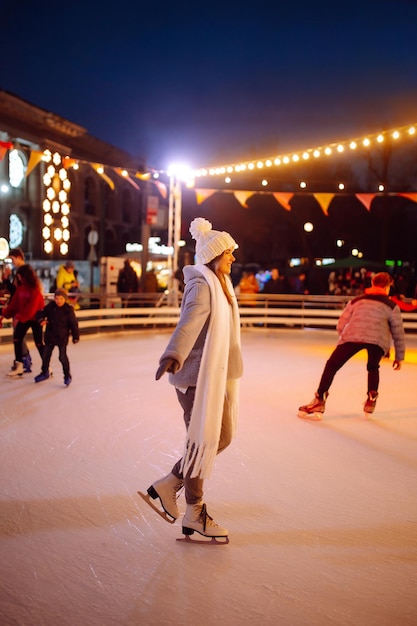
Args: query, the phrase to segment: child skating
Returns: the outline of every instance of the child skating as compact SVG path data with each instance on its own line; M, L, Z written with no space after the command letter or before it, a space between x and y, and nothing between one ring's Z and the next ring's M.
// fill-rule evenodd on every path
M57 346L59 350L59 359L63 367L64 383L67 386L71 383L72 379L70 371L70 365L67 353L67 346L70 334L72 335L72 341L75 345L79 340L79 329L77 320L72 306L67 303L67 292L63 289L56 289L54 297L54 301L50 302L43 310L38 312L37 319L41 324L46 324L41 373L35 377L35 384L47 380L50 376L49 365L53 350Z
M368 355L367 368L368 373L367 384L367 398L364 405L365 414L370 414L374 412L378 396L379 382L379 362L388 351L393 339L395 351L393 366L394 370L399 370L405 355L405 336L400 309L389 297L389 293L392 282L391 276L387 272L376 273L372 280L372 286L365 290L365 295L356 297L348 303L338 321L337 328L339 335L338 344L325 365L318 388L312 401L308 404L299 407L298 417L314 420L321 420L324 412L329 389L337 372L350 358L363 349L367 350Z

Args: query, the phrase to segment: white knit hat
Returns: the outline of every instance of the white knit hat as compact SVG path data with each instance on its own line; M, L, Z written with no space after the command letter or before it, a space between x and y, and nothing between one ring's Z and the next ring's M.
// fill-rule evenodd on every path
M217 231L212 229L212 224L204 218L196 218L191 222L189 230L192 236L196 241L196 257L197 263L204 264L208 263L228 249L235 250L238 246L230 234L224 231Z

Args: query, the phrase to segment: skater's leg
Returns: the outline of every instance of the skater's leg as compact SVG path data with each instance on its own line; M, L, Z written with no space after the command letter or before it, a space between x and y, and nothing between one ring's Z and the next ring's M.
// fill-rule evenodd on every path
M372 344L367 344L366 347L368 354L367 368L368 374L368 385L367 392L377 392L379 387L379 365L381 360L384 355L384 351L379 346Z
M363 344L348 342L342 344L337 345L328 360L323 371L317 392L318 397L322 399L329 389L337 372L346 362L358 352L365 347Z
M23 357L26 357L29 353L29 351L25 337L22 342L22 353Z
M51 356L55 345L48 344L43 346L42 353L42 366L41 371L34 379L35 383L39 383L49 379L50 376L49 367Z
M203 497L203 480L199 478L191 478L192 467L184 479L185 491L185 499L188 504L194 504L201 501ZM226 394L224 405L219 443L217 454L224 450L230 445L232 437L232 425L230 417L229 400ZM179 402L184 412L184 422L188 431L195 395L195 387L189 387L185 394L176 389ZM172 469L172 473L179 478L182 478L181 468L182 460L179 460Z
M188 471L187 475L184 478L181 471L182 459L173 466L172 472L175 476L184 480L185 496L186 502L189 504L193 504L202 500L203 494L203 480L199 478L191 478L192 468ZM176 389L178 400L183 410L183 417L187 431L189 426L195 395L196 387L189 387L185 393L181 392L180 390Z
M67 354L67 347L64 343L64 345L58 345L59 353L59 361L61 362L63 369L64 378L69 378L70 376L70 367L69 360Z
M52 345L48 344L43 347L42 368L42 372L48 372L49 370L50 361L51 357L54 347L54 345Z
M35 321L31 321L30 325L32 329L33 338L37 349L41 358L42 360L43 358L43 350L44 346L43 339L43 333L41 324Z
M22 323L18 321L14 329L14 342L15 360L18 362L22 362L23 356L22 347L22 343L25 336L30 325L29 322Z
M230 445L232 438L232 422L230 413L228 393L227 395L227 389L224 404L220 436L219 445L217 453L218 454L228 447Z

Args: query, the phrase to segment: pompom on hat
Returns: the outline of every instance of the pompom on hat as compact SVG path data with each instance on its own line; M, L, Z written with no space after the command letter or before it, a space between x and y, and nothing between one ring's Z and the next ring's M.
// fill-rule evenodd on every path
M196 257L197 263L204 264L208 263L218 256L220 256L224 251L229 249L233 251L239 246L228 232L222 231L217 231L212 229L212 224L204 218L196 218L191 222L189 230L192 236L196 241Z

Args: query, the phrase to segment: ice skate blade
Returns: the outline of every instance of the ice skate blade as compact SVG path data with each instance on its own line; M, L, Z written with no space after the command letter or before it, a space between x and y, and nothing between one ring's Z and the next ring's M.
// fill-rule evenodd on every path
M205 539L191 539L190 535L184 535L184 537L178 538L175 540L179 542L190 543L205 545L226 545L230 542L228 536L222 537L208 537Z
M145 494L140 491L136 492L144 499L151 508L167 522L171 524L175 524L175 518L172 518L165 510L161 510L153 503L149 494Z
M323 416L323 413L319 412L309 413L303 411L299 411L296 415L300 418L311 420L314 421L318 421L322 420Z

